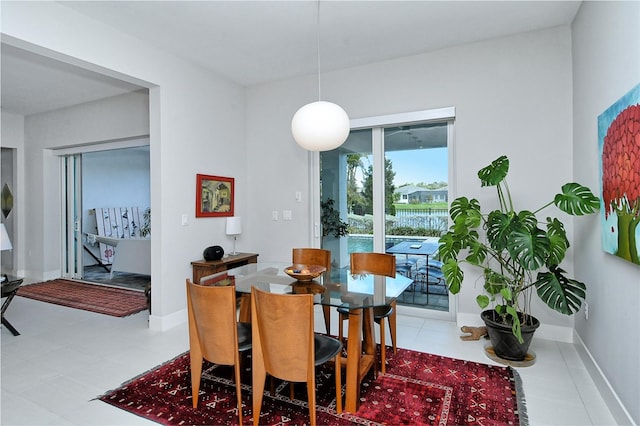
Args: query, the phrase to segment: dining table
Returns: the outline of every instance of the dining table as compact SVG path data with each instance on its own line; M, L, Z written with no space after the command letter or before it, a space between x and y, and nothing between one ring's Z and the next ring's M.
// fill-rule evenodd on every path
M346 371L345 388L346 386L344 411L354 412L358 411L360 390L362 379L371 369L376 361L376 344L374 332L373 309L378 306L395 305L396 298L413 283L411 279L398 273L394 278L371 274L353 275L347 270L338 280L334 281L324 273L314 279L303 281L296 280L283 271L292 265L286 262L257 262L200 278L200 285L234 285L239 296L240 304L239 322L250 322L250 295L252 286L262 290L282 294L313 294L315 304L334 307L345 307L349 309L349 322L347 334L347 343L346 357L342 357L341 361Z

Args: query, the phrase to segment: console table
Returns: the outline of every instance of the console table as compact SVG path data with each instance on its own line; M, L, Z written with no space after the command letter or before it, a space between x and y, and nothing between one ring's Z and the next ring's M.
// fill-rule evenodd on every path
M201 260L191 262L193 273L192 279L194 283L199 283L202 277L252 263L257 263L258 254L252 253L239 253L236 255L227 255L220 260L211 261Z
M5 275L4 277L6 278L1 284L1 292L2 298L7 298L2 305L1 312L1 323L15 336L21 335L9 322L5 317L5 312L11 303L13 299L17 293L24 279Z

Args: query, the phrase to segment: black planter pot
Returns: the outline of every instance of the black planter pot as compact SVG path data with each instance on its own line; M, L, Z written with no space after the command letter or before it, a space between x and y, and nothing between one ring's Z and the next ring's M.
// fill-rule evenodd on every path
M482 312L481 317L485 323L489 337L495 353L499 357L507 360L518 361L524 360L533 337L535 330L539 327L540 323L535 317L529 316L530 324L521 324L521 332L524 342L520 343L517 338L513 335L511 325L504 324L499 321L499 317L494 310L487 310ZM524 320L519 313L521 322ZM497 322L494 318L498 319Z

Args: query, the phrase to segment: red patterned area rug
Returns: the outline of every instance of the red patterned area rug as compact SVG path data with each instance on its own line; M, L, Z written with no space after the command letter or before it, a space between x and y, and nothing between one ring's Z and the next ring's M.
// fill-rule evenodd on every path
M401 349L397 353L388 359L387 373L374 380L371 373L363 380L360 409L355 413L336 414L332 363L317 368L317 424L333 425L527 425L525 403L517 372L509 367L493 366ZM99 397L103 401L147 419L166 425L216 425L237 424L238 420L232 368L205 363L198 409L192 408L189 356L187 352L164 364ZM306 386L303 382L295 385L295 400L289 399L289 384L277 381L274 396L267 390L264 395L259 425L300 425L309 423ZM250 368L243 372L243 424L253 423ZM250 366L250 360L246 360L245 365Z
M142 292L90 284L70 280L57 279L49 281L21 286L16 295L36 300L73 308L119 317L124 317L147 309L146 295Z

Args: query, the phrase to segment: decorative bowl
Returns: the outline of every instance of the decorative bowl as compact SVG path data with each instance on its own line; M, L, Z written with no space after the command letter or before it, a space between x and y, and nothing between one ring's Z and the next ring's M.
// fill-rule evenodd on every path
M316 278L326 271L325 267L317 265L310 265L294 264L284 269L284 272L291 277L299 281L310 281Z

